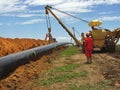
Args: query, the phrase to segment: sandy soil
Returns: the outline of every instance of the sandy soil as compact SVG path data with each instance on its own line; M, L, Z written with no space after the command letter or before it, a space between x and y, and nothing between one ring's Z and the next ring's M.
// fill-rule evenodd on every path
M0 56L4 56L9 54L21 51L35 47L47 44L48 42L43 40L37 39L39 40L33 39L23 38L21 39L17 38L13 39L9 38L4 38L0 37Z
M19 67L7 77L6 78L1 80L0 83L0 90L63 90L64 87L64 90L68 90L68 87L71 85L76 85L78 86L86 84L95 84L102 81L106 80L110 80L113 82L109 83L109 84L114 87L111 89L104 89L107 90L119 90L120 88L120 53L118 52L114 53L116 54L102 53L94 53L93 56L93 63L89 65L84 64L84 63L86 60L86 58L84 54L78 54L68 57L63 57L58 60L56 57L59 53L59 49L46 53L39 58L39 59L35 61L31 61L31 62L25 65ZM89 77L88 75L87 78L77 78L63 82L64 83L56 83L50 86L40 86L35 83L41 79L43 77L45 78L48 76L46 76L42 73L51 68L63 66L67 64L72 64L70 63L83 65L76 69L75 68L75 72L86 71L89 73ZM48 43L42 40L28 39L14 39L4 38L0 38L0 56L4 56L9 54L17 52L31 48L47 44ZM43 75L42 77L41 76L42 75Z
M119 73L120 75L119 68L119 64L118 62L120 62L118 58L115 58L108 53L94 53L93 56L93 63L91 64L84 64L84 63L86 60L86 58L84 54L78 54L67 57L61 57L63 58L53 60L52 67L52 68L59 67L70 64L76 64L80 65L79 67L72 71L68 72L50 73L54 76L57 75L61 75L67 73L69 74L73 72L78 72L78 73L82 71L86 71L88 72L88 76L86 77L82 77L74 78L70 80L66 80L65 82L61 82L55 83L51 85L47 86L41 86L36 84L36 82L40 81L42 78L46 78L50 77L46 74L41 74L40 77L36 78L32 83L33 86L29 87L29 85L26 90L30 90L28 89L35 90L70 90L70 86L74 85L78 87L88 85L96 85L96 88L95 86L94 90L118 90L120 89L120 81L119 83L120 78ZM83 89L81 90L85 90L87 89ZM110 79L110 82L106 82L109 81ZM93 89L89 89L92 90L93 90ZM72 88L71 90L73 90ZM78 88L77 90L79 90ZM117 64L116 62L117 61ZM104 85L101 85L102 84Z
M44 90L44 87L35 87L34 84L35 80L37 80L41 74L52 67L51 61L49 60L54 59L56 58L54 57L58 55L57 54L55 51L52 51L48 52L45 53L47 54L41 55L41 56L38 60L34 61L32 61L29 63L19 67L6 78L1 80L0 83L0 90L32 90L31 88L33 88L33 90L40 90ZM51 52L55 52L53 53L55 54L51 54Z
M13 90L19 86L24 87L24 86L28 80L32 80L30 79L37 77L37 73L40 73L44 71L45 70L46 70L51 67L49 63L47 62L48 58L47 55L44 55L40 57L39 60L35 61L31 61L31 62L25 65L21 66L18 68L13 72L9 75L8 76L8 77L0 81L0 90ZM8 38L4 38L0 37L0 55L1 57L6 55L14 53L25 50L39 46L45 45L49 43L48 42L43 40L30 39L26 38L19 39L19 38L14 39Z

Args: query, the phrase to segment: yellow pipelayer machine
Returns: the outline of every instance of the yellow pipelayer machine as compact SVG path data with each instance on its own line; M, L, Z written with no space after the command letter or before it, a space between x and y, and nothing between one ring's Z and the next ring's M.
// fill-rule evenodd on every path
M96 26L98 26L103 23L98 20L94 20L90 22L87 21L83 19L76 17L65 12L57 9L56 8L52 8L52 7L47 5L45 8L46 12L47 12L46 14L48 14L49 11L51 13L58 22L66 31L75 41L77 46L81 46L82 44L70 31L62 22L52 11L51 9L57 10L57 11L68 15L72 17L85 22L89 24L88 25L92 27L92 29L90 33L92 38L93 38L93 47L94 45L93 50L94 48L98 48L102 51L105 52L105 51L113 53L114 51L115 53L115 48L118 41L119 41L120 35L120 28L117 28L112 31L111 31L107 29L98 29L94 27ZM83 39L86 38L82 35L81 35Z
M98 29L93 27L98 26L103 23L97 20L94 20L88 23L90 27L91 25L92 29L91 32L90 32L93 39L93 44L94 48L100 48L101 51L105 52L105 51L113 53L114 51L115 53L115 48L118 41L119 41L120 35L120 28L117 28L112 31L111 31L107 29Z

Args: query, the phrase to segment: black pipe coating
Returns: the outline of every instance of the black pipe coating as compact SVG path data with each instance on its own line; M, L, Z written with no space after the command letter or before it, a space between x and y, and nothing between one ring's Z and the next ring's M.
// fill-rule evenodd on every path
M29 62L31 58L35 58L38 57L43 53L56 47L57 47L68 44L72 44L73 43L65 42L58 42L60 43L55 43L47 45L37 47L27 50L23 51L13 54L5 56L0 58L0 79L7 75L12 71L14 70L19 66L25 64Z

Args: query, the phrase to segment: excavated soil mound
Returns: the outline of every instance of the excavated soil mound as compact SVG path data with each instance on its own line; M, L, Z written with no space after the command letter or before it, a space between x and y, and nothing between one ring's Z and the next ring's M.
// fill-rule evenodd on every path
M0 83L0 90L27 90L29 89L25 89L28 87L33 85L31 85L31 84L35 78L38 78L40 74L47 70L52 66L46 61L47 59L46 54L45 56L43 55L40 59L34 62L35 61L32 61L29 63L25 65L19 67L7 77L6 78L1 80ZM27 85L27 86L26 88L26 83Z
M47 44L48 42L43 40L37 39L39 40L33 39L24 38L22 39L17 38L13 39L9 38L4 38L0 37L0 57L3 56L13 53L25 50L35 47Z
M44 71L51 67L51 66L48 61L45 60L48 60L48 56L47 55L49 53L48 51L46 55L43 55L38 59L40 60L32 61L31 61L27 64L23 65L19 67L14 71L9 74L11 75L9 75L5 78L1 80L0 81L0 90L16 90L16 88L22 90L23 90L24 86L26 83L34 78L39 77L36 75L38 75ZM25 38L21 39L17 38L13 39L9 38L4 38L0 37L0 57L10 54L25 50L39 46L45 45L49 43L48 42L43 40L37 39L39 40Z

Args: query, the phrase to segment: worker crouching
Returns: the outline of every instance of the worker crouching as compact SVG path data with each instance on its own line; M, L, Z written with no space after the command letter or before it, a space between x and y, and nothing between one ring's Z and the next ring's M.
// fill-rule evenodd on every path
M86 35L84 47L85 51L85 54L87 58L87 62L84 63L88 64L92 63L92 53L93 45L93 41L88 31L86 34Z

